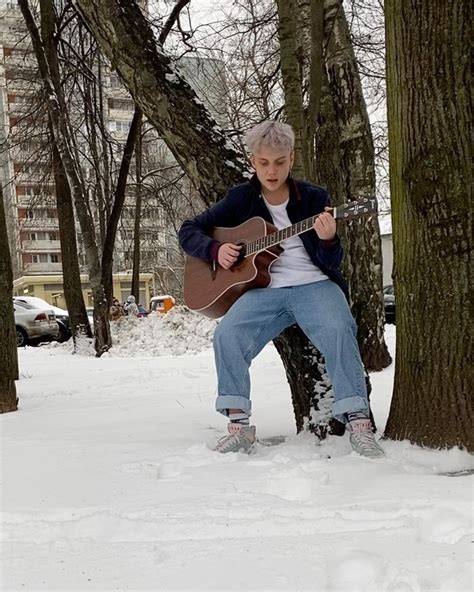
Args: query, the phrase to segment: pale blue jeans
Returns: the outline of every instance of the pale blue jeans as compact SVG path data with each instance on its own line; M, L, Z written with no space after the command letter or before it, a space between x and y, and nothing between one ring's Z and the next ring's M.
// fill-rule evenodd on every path
M250 386L249 369L252 361L268 342L275 338L286 328L297 323L309 339L325 356L326 368L332 384L334 396L333 415L342 422L346 422L345 413L360 411L368 413L369 408L363 367L356 337L356 325L342 290L331 279L308 284L290 287L253 289L243 294L232 306L217 326L214 336L214 349L218 383L217 411L228 416L228 409L240 409L251 415Z

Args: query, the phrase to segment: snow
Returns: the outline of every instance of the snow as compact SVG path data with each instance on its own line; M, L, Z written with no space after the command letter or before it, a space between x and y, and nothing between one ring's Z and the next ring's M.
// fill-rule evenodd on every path
M211 338L214 322L176 307L168 315L121 321L113 326L115 348L97 360L86 343L78 356L70 354L70 344L54 344L20 350L19 412L1 416L2 546L1 590L84 590L223 591L463 592L473 589L469 546L472 539L472 477L443 474L472 468L472 459L465 451L425 451L406 442L383 442L388 458L370 461L352 454L347 437L333 437L318 446L310 434L295 435L289 392L281 362L273 346L268 345L252 365L254 420L260 437L285 436L284 444L259 447L254 455L212 453L208 446L221 436L226 421L213 411L215 387ZM382 429L388 415L394 366L372 376L374 413ZM387 343L394 352L395 330L387 325Z

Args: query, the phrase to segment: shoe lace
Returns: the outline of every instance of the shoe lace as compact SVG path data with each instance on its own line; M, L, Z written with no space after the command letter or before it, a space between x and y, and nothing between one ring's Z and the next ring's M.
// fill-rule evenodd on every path
M374 436L373 432L368 430L367 431L363 431L353 432L352 436L354 440L356 440L358 444L362 447L369 448L375 448L377 447Z
M217 446L217 448L221 449L225 449L235 443L239 442L241 438L240 435L236 434L228 434L218 439Z

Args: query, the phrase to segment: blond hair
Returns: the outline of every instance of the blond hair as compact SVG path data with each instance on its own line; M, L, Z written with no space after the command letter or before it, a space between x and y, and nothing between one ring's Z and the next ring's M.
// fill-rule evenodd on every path
M287 150L289 152L294 149L295 137L292 127L289 125L278 121L268 120L254 126L245 134L245 140L249 151L253 154L257 152L263 147L269 147L275 149Z

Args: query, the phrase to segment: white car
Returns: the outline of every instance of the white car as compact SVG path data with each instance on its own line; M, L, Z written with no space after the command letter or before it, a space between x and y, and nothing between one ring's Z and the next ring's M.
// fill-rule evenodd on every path
M13 298L14 302L29 304L35 308L44 310L45 309L50 309L54 311L56 317L56 321L59 327L59 332L58 341L63 342L68 340L71 336L70 321L68 311L50 304L41 298L30 296L16 296Z
M30 304L22 302L14 301L13 303L17 342L18 347L25 346L33 341L57 339L59 335L59 328L54 311L51 309L34 307Z

